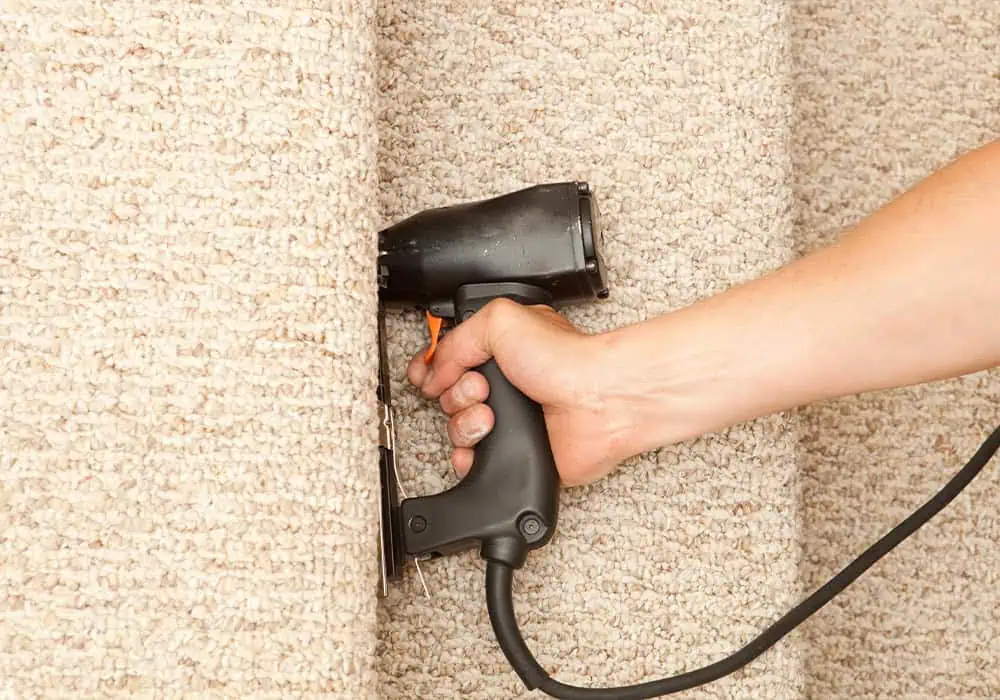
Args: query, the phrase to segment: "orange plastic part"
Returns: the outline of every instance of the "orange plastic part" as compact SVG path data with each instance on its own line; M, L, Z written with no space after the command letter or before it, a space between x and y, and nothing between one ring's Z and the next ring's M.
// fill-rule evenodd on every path
M425 355L425 364L430 362L436 349L438 342L442 325L442 319L431 314L429 309L426 314L430 335L430 346Z

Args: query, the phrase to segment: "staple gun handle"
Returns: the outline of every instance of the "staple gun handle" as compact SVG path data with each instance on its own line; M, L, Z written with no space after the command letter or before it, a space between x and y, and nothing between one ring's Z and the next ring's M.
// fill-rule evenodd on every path
M558 513L559 478L549 440L542 408L508 381L494 359L475 369L484 375L491 389L486 403L494 412L494 428L476 447L473 465L467 475L451 489L435 495L405 500L402 504L402 525L408 553L412 556L442 556L478 546L484 558L519 569L524 563L528 552L548 544L556 530ZM551 304L551 296L541 288L515 283L466 284L457 291L455 299L455 322L460 323L495 298L503 297L525 304Z

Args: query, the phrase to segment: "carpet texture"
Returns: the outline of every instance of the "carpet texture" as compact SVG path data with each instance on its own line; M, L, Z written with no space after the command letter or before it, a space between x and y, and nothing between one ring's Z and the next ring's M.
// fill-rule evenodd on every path
M380 169L383 214L389 221L431 206L485 196L548 180L583 179L593 184L604 216L612 295L606 304L572 309L572 319L590 330L610 328L666 311L778 265L792 255L792 195L787 134L792 98L787 74L789 31L786 3L752 0L650 6L577 0L554 3L457 3L440 0L426 3L388 2L379 7ZM639 459L597 485L565 492L558 538L535 555L515 580L515 604L526 637L542 665L561 681L591 685L623 684L687 670L727 654L793 601L798 567L796 427L788 418L776 417ZM424 566L430 600L412 575L380 608L381 696L485 699L528 697L495 645L484 605L483 564L474 553ZM400 382L396 391L402 480L410 493L433 493L452 484L442 414ZM788 643L743 673L688 696L798 698L802 688L798 647ZM419 317L391 317L393 375L402 380L406 359L425 342Z
M797 247L802 253L825 241L960 154L1000 135L1000 5L993 0L916 0L909 2L842 0L797 1L792 15L795 99L793 147ZM996 460L959 499L803 628L809 698L967 698L1000 696L1000 636L1000 507L1000 469ZM801 496L804 582L812 589L931 496L966 461L1000 420L1000 372L991 372L923 387L835 401L803 411L803 488Z
M428 599L412 569L387 600L376 601L375 230L427 207L484 197L549 180L587 179L603 208L612 297L568 315L594 332L668 312L807 253L960 153L1000 134L1000 8L994 0L699 0L695 4L610 1L278 0L177 2L7 0L0 4L0 536L0 698L137 697L522 698L526 694L495 645L483 601L483 566L475 553L425 564ZM514 599L525 635L545 668L562 681L590 685L629 683L692 669L740 646L928 497L963 463L998 419L1000 376L995 371L935 385L838 400L750 423L632 460L605 481L564 492L559 536L517 576ZM805 626L738 675L682 695L686 698L979 698L1000 693L998 471L990 467L959 501ZM417 315L392 314L389 323L401 477L408 494L437 492L452 485L443 415L403 383L405 363L426 341Z
M0 9L0 409L0 697L375 697L376 443L374 397L375 290L371 267L376 245L373 2L254 2L251 6L216 2L7 2Z

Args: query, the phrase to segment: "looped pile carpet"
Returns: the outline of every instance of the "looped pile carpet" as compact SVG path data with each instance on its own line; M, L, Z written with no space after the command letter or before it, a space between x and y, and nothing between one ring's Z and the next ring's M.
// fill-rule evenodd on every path
M700 0L696 2L279 0L178 2L7 0L0 10L0 697L527 698L494 644L483 600L483 567L474 554L426 564L429 600L412 574L383 602L376 599L377 458L374 233L380 226L425 208L501 193L547 180L582 179L593 184L604 215L612 297L570 313L573 321L593 332L667 312L766 271L826 242L926 174L1000 132L1000 8L994 0ZM996 421L1000 378L988 373L925 387L851 398L763 419L635 459L603 482L564 493L560 534L519 576L514 598L525 634L543 665L562 681L591 685L623 684L690 669L737 648L919 504L967 458ZM691 698L991 697L998 693L999 475L988 469L964 497L814 619L742 673L684 695ZM425 342L419 316L393 314L389 320L401 476L409 493L429 493L452 485L442 414L404 386L404 363Z

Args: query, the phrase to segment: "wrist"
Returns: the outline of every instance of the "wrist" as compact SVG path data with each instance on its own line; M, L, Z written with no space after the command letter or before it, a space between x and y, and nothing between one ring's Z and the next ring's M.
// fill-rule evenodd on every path
M742 333L707 306L696 305L685 310L595 336L607 369L598 385L599 400L605 405L615 452L625 458L712 432L766 413L764 366L754 366L748 358L761 356L759 350L748 348Z

